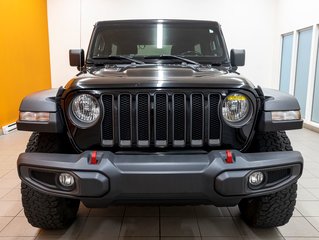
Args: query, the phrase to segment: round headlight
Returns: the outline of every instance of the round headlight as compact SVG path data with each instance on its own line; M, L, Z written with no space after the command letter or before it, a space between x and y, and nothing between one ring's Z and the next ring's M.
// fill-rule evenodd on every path
M246 123L247 122L243 120L249 120L250 106L250 102L247 96L244 95L239 93L234 93L229 95L224 99L223 104L222 111L223 117L226 121L226 122L235 127L239 127Z
M86 124L85 126L94 124L98 119L100 115L100 107L98 102L96 98L88 94L81 94L74 98L71 105L72 114L78 122Z

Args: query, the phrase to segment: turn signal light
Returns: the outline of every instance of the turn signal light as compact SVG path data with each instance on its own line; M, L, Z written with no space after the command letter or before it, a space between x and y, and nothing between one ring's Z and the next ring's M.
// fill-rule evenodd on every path
M301 119L301 115L300 111L276 111L272 112L272 120L275 121L286 121L295 120L299 120Z
M42 122L47 122L49 121L50 113L48 112L20 112L19 120L20 119L21 121L25 121Z

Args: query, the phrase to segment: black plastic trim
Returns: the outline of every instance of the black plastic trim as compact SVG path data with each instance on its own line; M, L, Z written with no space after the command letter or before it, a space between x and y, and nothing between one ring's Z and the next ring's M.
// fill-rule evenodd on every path
M34 93L27 96L21 102L19 110L22 112L57 112L57 106L56 99L55 99L59 90L59 89L55 88L54 89L46 90Z
M92 207L102 207L117 202L126 201L137 202L141 201L152 202L188 200L192 203L205 202L221 206L227 206L236 205L242 199L246 197L253 197L265 195L281 190L298 180L301 175L303 166L303 159L300 153L295 151L283 152L243 153L232 149L234 163L228 165L225 161L226 155L224 149L203 154L170 154L134 155L130 154L122 155L114 154L108 151L98 151L100 157L98 164L89 164L91 151L87 151L80 154L29 153L21 153L18 159L18 173L23 182L42 192L56 196L80 199L86 205ZM30 170L40 168L46 171L67 172L76 175L76 188L71 191L56 190L40 184L30 178ZM264 189L248 189L247 180L247 173L260 170L286 168L291 165L294 171L288 179ZM233 185L233 181L241 183Z
M265 98L264 105L264 111L285 111L300 110L300 107L298 102L296 98L293 96L289 94L273 89L263 88L262 90L264 94Z

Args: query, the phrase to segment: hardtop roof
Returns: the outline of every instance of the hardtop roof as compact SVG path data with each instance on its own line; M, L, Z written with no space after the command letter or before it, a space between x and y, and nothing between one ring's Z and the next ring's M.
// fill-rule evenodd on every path
M171 19L133 19L131 20L114 20L102 21L98 21L96 24L96 26L103 26L116 24L132 24L151 23L176 23L185 24L212 25L216 27L219 27L220 25L219 23L215 21L201 20L191 20Z

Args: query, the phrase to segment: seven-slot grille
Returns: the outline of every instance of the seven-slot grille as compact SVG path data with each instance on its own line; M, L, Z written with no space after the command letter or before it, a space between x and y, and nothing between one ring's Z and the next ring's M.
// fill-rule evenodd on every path
M156 92L154 93L142 92L131 94L127 93L113 94L103 94L102 99L104 114L102 125L102 145L105 147L111 147L115 146L122 147L157 147L161 148L170 147L188 147L219 146L221 143L221 124L219 115L220 95L217 93L188 93Z

